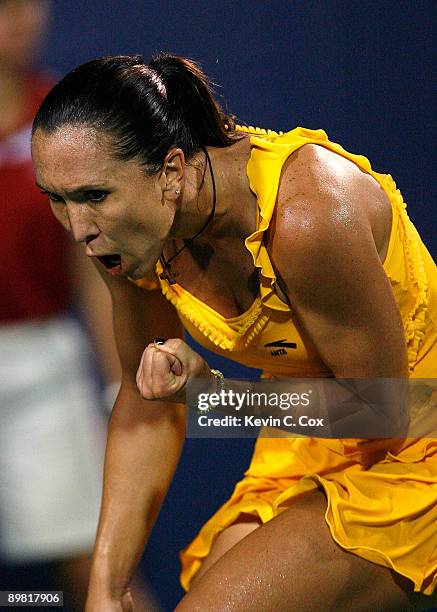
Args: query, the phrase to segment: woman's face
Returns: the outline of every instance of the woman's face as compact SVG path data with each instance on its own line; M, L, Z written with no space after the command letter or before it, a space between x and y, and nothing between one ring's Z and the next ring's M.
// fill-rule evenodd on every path
M146 176L138 160L122 161L115 159L111 152L112 137L89 127L64 126L49 135L40 129L35 132L32 143L32 153L38 186L47 193L53 213L67 231L71 232L76 242L85 242L87 255L98 257L112 275L125 275L138 279L151 274L160 255L173 223L175 212L172 202L165 199L165 173Z

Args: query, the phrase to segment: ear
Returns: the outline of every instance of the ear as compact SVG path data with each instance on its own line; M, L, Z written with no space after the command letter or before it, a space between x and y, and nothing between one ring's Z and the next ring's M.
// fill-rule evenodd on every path
M185 157L182 149L174 147L169 150L164 160L160 173L159 179L163 197L167 200L175 201L178 200L183 190L185 166Z

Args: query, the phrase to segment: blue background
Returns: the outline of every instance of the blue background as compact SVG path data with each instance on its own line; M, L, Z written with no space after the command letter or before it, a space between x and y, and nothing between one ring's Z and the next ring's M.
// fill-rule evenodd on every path
M219 86L217 90L226 101L227 108L248 124L287 131L297 125L324 129L333 141L339 142L348 150L366 155L376 170L391 173L407 201L410 215L431 250L435 253L436 242L435 185L433 180L435 161L435 134L432 129L436 114L432 102L432 35L436 12L432 2L419 1L281 1L175 1L105 0L55 0L52 26L43 55L43 65L62 75L78 64L99 56L118 53L142 53L148 59L154 52L167 51L196 59ZM180 466L154 531L142 564L165 610L172 610L181 595L177 577L179 569L177 551L188 543L201 525L227 497L248 464L253 440L187 440ZM226 374L243 375L244 369L227 363L214 361Z

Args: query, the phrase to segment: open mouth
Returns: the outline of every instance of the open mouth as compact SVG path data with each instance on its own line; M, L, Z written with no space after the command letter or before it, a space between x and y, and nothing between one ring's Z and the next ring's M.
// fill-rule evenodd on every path
M112 254L110 255L106 255L98 256L98 260L109 270L116 267L121 266L121 256L118 254Z

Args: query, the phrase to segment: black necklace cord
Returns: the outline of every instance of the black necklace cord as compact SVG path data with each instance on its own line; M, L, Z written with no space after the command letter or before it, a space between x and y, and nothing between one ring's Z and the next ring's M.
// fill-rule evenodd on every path
M207 161L211 177L213 192L213 199L211 211L205 223L195 235L185 240L185 243L176 253L166 260L163 255L160 256L160 260L163 270L160 275L160 280L166 280L171 285L176 284L176 280L173 278L171 270L171 262L184 250L193 243L196 238L205 230L215 216L216 206L216 184L210 157L206 147L201 147L205 154L206 160ZM205 172L200 187L202 187L205 176Z

